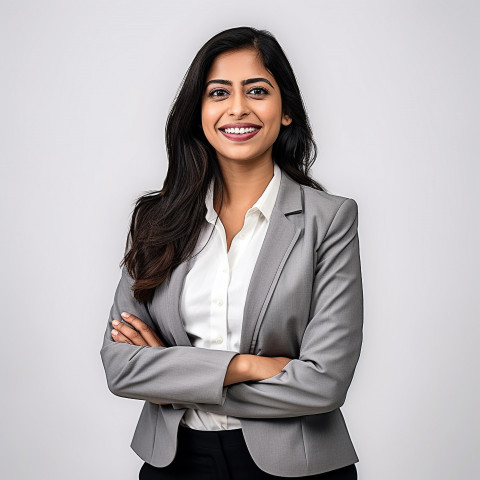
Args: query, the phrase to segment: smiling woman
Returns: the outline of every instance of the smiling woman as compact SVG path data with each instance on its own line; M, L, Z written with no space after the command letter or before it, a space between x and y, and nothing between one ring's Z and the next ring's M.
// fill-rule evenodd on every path
M282 111L282 101L280 89L274 77L266 69L261 58L255 49L249 48L225 52L216 58L207 76L205 91L202 100L202 127L208 141L216 149L218 161L222 163L237 160L245 164L252 161L261 161L262 156L271 163L273 145L279 134L281 126L289 126L292 120L288 114Z
M329 480L355 480L357 456L340 410L353 377L362 345L363 299L358 233L358 206L354 199L331 194L307 174L316 157L316 147L295 76L283 50L270 32L241 26L216 34L198 52L188 70L167 121L166 138L169 165L162 189L139 197L133 212L120 278L100 351L109 389L116 395L145 401L131 446L144 461L139 479L216 479L220 480L302 478Z

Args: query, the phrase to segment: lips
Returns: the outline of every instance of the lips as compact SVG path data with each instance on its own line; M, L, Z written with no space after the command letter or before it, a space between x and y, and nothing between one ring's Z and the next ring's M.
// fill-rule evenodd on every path
M249 139L254 137L259 131L260 130L256 130L254 131L249 133L239 134L235 134L227 133L222 130L220 130L222 134L230 140L239 142L249 140Z
M221 128L219 129L236 128L247 128L251 127L260 129L262 127L261 126L256 124L250 123L232 123L230 124L226 124L218 128Z
M230 140L240 142L248 140L256 135L260 130L261 126L255 124L247 123L227 124L219 128L222 134ZM254 132L238 133L228 133L224 130L229 129L242 129L240 128L247 129L255 128Z

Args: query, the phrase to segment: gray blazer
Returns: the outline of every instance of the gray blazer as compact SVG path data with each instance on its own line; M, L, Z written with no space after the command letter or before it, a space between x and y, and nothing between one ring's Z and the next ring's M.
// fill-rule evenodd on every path
M179 301L185 276L197 257L183 263L173 270L171 278L156 289L152 300L144 305L135 300L131 291L132 279L124 267L114 298L101 350L101 356L109 389L116 396L145 400L131 444L132 449L145 461L157 467L169 465L175 456L179 423L187 407L240 418L247 447L259 468L273 475L291 477L317 474L359 462L341 411L360 355L363 323L363 297L358 232L358 208L355 200L322 192L299 184L283 171L280 188L263 244L249 284L243 319L240 353L293 358L280 373L265 380L238 383L224 387L223 382L229 362L239 352L193 347L180 316ZM138 346L114 342L111 337L112 319L122 320L121 311L133 313L156 330L167 346L163 347ZM151 401L171 403L160 406Z

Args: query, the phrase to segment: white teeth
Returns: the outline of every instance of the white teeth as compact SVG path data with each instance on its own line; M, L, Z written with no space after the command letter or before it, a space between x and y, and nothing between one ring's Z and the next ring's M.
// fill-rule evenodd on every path
M257 130L257 128L251 127L244 128L240 128L236 127L237 128L228 128L224 130L226 133L235 134L239 134L250 133Z

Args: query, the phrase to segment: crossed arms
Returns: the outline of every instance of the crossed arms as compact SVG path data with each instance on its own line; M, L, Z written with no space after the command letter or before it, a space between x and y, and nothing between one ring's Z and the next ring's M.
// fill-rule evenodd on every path
M121 319L121 311L133 314L154 330L154 324L146 308L134 299L130 288L133 281L124 267L116 292L101 351L109 388L115 395L145 400L155 403L171 403L174 409L193 408L218 414L249 418L291 417L324 413L334 410L343 404L360 354L363 322L363 300L358 233L358 208L354 199L346 199L338 209L317 253L317 262L312 294L311 317L301 342L299 358L290 360L277 375L265 379L224 385L229 365L238 352L213 350L189 346L161 346L137 345L112 338L112 321Z

